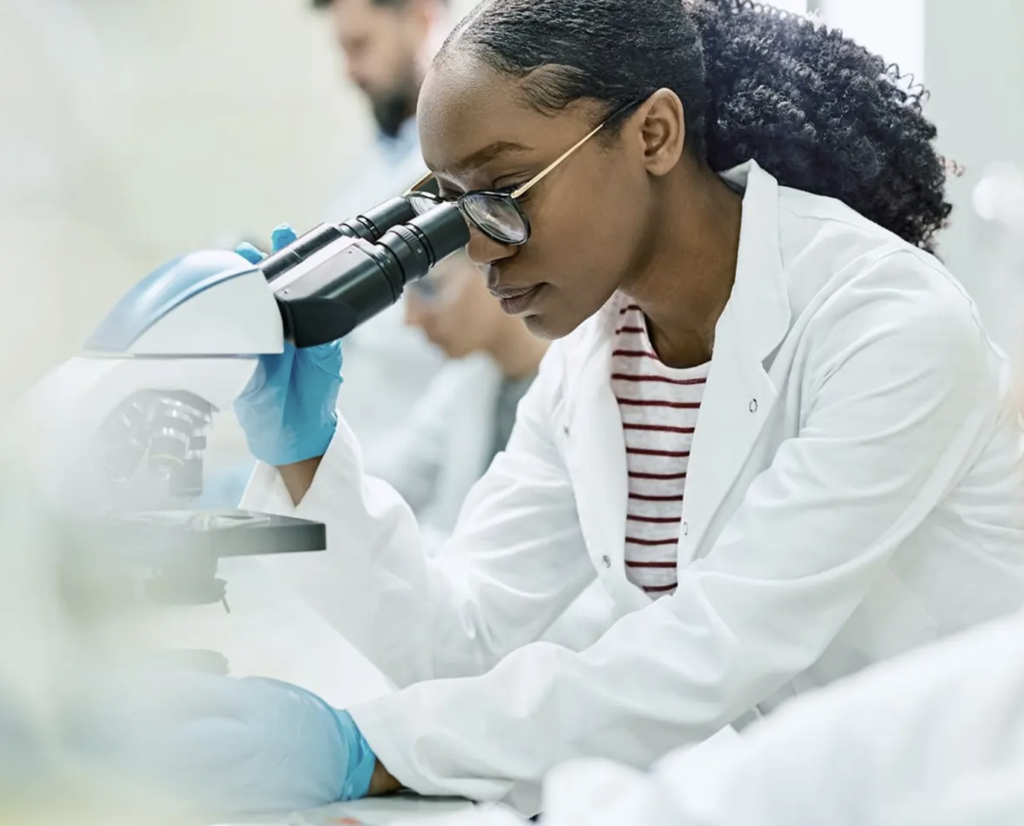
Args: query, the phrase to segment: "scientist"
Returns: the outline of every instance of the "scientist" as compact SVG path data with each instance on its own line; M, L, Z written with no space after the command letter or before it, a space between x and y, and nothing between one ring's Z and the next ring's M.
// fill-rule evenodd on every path
M443 36L450 30L447 0L314 0L313 7L324 10L342 57L346 78L360 90L371 110L378 134L370 156L360 160L358 173L346 185L342 194L330 204L328 220L348 220L369 206L402 192L421 175L422 163L415 118L416 102L425 71ZM393 307L346 338L347 382L352 392L343 394L339 400L340 411L359 438L368 458L373 458L379 450L385 450L393 432L404 424L404 412L421 398L444 363L442 354L428 345L419 331L404 326L401 307Z
M447 199L457 200L473 229L468 251L506 311L554 342L521 406L511 440L469 496L452 538L435 558L426 554L411 510L390 487L363 475L358 444L333 412L341 353L337 345L262 360L255 381L236 406L259 466L243 504L328 522L332 573L306 578L299 559L282 568L403 690L343 712L295 688L237 683L237 700L211 702L210 720L233 708L259 745L247 760L223 760L203 774L252 808L283 799L294 805L405 788L507 802L528 813L538 810L540 781L553 766L578 756L603 757L641 768L732 723L740 727L792 697L1024 605L1024 488L1021 435L1004 357L990 342L965 291L929 252L950 213L933 125L883 60L818 24L740 0L488 0L465 19L435 60L419 99L419 126L425 158ZM547 626L597 577L618 609L599 641L581 653L537 641Z

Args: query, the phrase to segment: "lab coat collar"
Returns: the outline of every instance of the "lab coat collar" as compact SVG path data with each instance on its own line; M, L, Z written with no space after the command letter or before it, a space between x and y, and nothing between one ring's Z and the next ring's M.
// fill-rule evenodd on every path
M766 359L778 346L790 328L791 312L782 264L778 207L779 189L776 179L761 168L754 159L720 174L725 181L744 191L741 229L735 283L723 317L728 314L735 326L735 332L743 336L747 352L761 360Z
M687 486L677 561L682 568L706 552L717 533L714 527L726 499L742 471L777 401L778 391L765 369L765 361L780 345L790 329L791 312L782 261L780 233L778 182L752 160L721 175L726 181L744 189L743 206L736 275L731 296L717 324L711 366L689 460Z

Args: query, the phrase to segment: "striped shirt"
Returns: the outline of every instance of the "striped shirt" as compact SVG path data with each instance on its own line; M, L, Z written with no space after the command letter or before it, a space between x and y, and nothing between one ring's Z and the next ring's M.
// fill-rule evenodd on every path
M622 299L612 361L612 387L618 401L626 449L628 474L628 500L625 545L625 561L628 579L654 598L674 593L677 583L676 560L689 455L710 364L681 369L667 367L658 359L648 336L645 317L638 307Z

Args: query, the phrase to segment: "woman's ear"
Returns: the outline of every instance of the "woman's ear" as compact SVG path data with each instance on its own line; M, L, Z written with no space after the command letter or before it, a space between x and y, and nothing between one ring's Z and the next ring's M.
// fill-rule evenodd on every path
M642 143L646 170L652 175L663 176L674 169L682 156L686 133L683 106L678 96L670 89L660 89L653 94L643 103L634 116Z

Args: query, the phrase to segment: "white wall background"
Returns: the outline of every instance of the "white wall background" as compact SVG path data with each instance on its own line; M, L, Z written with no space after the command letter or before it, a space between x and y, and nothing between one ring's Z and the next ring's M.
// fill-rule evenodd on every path
M1024 170L1024 4L1018 0L982 0L973 4L957 0L810 0L810 5L829 22L921 80L931 93L925 111L938 127L940 152L963 168L963 176L950 178L948 193L954 207L951 224L941 237L939 255L972 293L992 334L1006 349L1024 354L1020 339L1024 323L1024 271L991 226L981 221L972 207L972 191L995 163L1009 162Z
M926 0L811 0L811 5L822 18L891 63L897 63L902 74L912 74L919 83L925 80L925 52L924 39Z
M939 128L939 144L945 154L965 168L963 176L950 182L949 192L955 207L952 222L942 239L940 252L948 265L974 294L993 333L1005 347L1024 355L1019 339L1024 326L1024 313L1020 312L1020 295L1024 282L1024 269L1016 267L1009 272L1010 260L991 231L972 211L971 193L993 163L1008 160L1024 170L1024 4L1018 0L984 0L970 4L951 0L927 0L925 35L925 70L932 95L927 111Z

